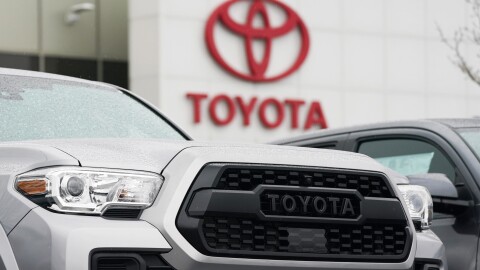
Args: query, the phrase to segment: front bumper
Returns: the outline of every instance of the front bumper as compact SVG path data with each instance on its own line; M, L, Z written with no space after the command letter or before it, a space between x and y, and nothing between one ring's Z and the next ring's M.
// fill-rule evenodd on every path
M323 161L309 159L307 155L298 155L298 153L286 153L281 151L274 153L253 154L249 151L244 151L240 149L232 149L220 151L213 149L192 148L183 152L176 157L162 173L166 180L158 198L152 207L143 212L142 218L148 221L159 229L167 240L172 246L172 251L163 256L170 264L179 269L218 270L228 269L235 270L251 269L253 267L257 269L367 269L412 269L417 251L417 237L413 237L410 251L406 260L398 263L366 262L324 261L276 260L231 258L207 256L198 251L182 236L176 225L176 218L185 197L191 187L192 181L205 164L214 162L235 163L254 163L261 164L266 162L270 164L284 164L304 166L316 166ZM443 245L437 237L437 245L431 245L439 248L435 257L429 258L435 260L443 260ZM413 224L409 224L412 229Z
M92 251L99 249L126 249L130 250L141 249L153 249L166 252L171 250L171 246L157 229L146 221L110 220L98 217L70 215L53 213L39 207L32 210L14 229L8 236L20 269L31 270L43 270L47 269L56 270L88 270Z
M412 270L416 261L438 262L445 264L443 243L431 232L414 233L411 247L405 261L392 263L380 262L329 261L275 260L207 256L198 251L184 238L177 228L176 219L185 197L198 173L205 164L213 162L221 162L285 164L301 166L317 166L324 163L326 167L333 167L339 161L314 159L298 150L285 151L269 150L268 152L258 153L240 148L197 148L186 149L178 155L161 174L165 177L165 182L154 204L143 212L139 221L111 220L98 217L67 215L53 213L38 207L32 210L16 227L8 236L21 269L89 270L92 252L99 249L122 250L135 252L139 250L156 250L175 269L215 270L278 269L394 269ZM362 164L356 159L351 159L352 164L344 167L363 169L367 164ZM444 270L446 266L441 266L440 270ZM410 228L414 227L410 220Z
M30 212L10 234L9 238L20 269L37 270L51 269L56 270L85 270L90 269L93 250L101 250L115 252L119 250L132 253L148 250L161 253L164 260L176 269L230 269L234 270L259 269L382 269L414 269L414 262L433 263L441 265L439 270L447 270L443 244L432 231L416 232L416 247L412 247L414 251L406 262L392 264L384 263L326 262L271 260L224 258L207 257L191 249L187 242L182 238L175 240L165 233L161 233L157 228L145 221L109 220L103 218L55 214L40 208L36 208Z
M415 256L415 261L417 265L421 265L425 268L419 270L430 269L425 265L438 265L440 270L448 270L448 267L446 259L445 250L443 243L434 232L430 230L419 232L416 233L417 243L417 250ZM432 267L431 269L436 269Z

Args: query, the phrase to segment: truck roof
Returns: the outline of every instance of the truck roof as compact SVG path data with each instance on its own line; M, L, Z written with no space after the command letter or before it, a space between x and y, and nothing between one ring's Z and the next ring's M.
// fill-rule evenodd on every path
M429 119L419 120L397 121L385 122L370 124L359 125L348 127L319 130L311 132L305 134L271 142L273 144L289 144L293 142L302 141L322 137L334 135L345 134L353 132L373 130L377 129L406 128L417 128L437 131L442 129L473 128L480 127L480 118L453 118L451 119Z

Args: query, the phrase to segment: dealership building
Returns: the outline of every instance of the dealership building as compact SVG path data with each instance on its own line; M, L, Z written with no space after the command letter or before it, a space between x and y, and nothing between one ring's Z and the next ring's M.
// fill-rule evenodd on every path
M471 7L462 0L235 0L83 0L6 0L0 2L0 66L52 72L108 82L127 87L153 104L196 139L263 142L320 129L383 121L426 118L457 117L472 117L480 114L480 87L468 80L452 62L453 53L440 39L438 27L451 37L454 30L469 24L471 17ZM474 60L477 54L475 45L466 44L462 49L467 58Z

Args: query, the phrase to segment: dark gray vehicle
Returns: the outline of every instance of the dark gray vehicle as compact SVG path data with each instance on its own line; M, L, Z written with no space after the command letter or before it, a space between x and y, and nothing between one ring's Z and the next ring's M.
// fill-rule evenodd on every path
M406 178L391 171L364 155L335 151L264 145L196 143L144 101L127 91L110 85L48 74L0 69L0 269L48 270L85 270L116 269L139 270L167 269L190 270L279 270L283 269L446 270L443 244L431 230L416 230L428 227L431 220L431 197L424 187L409 185Z
M447 120L429 120L383 123L322 131L274 142L274 144L341 150L365 154L375 159L381 164L409 177L411 182L428 188L433 198L434 210L432 229L445 243L449 269L467 270L480 269L478 261L479 254L480 210L480 119L449 119Z

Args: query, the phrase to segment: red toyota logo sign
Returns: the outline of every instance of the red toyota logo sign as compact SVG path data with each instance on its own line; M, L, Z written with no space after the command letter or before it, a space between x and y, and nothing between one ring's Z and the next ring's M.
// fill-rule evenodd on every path
M305 60L309 50L309 37L307 29L304 23L296 12L283 3L276 0L230 0L220 6L213 12L208 21L206 27L206 40L209 51L218 64L232 74L243 79L256 82L269 82L281 79L289 75L298 69ZM219 52L214 36L214 28L217 23L220 23L233 33L242 37L244 40L249 73L242 72L233 68L225 60ZM266 75L271 56L272 46L273 39L283 36L295 30L300 31L301 41L301 46L296 59L291 66L279 74L268 76ZM247 18L245 23L239 23L233 20L229 14L230 9L235 3L244 2L250 3L250 7L248 13ZM266 4L270 4L275 5L284 11L286 16L285 22L278 27L272 27L270 21L267 9ZM253 51L253 40L259 40L263 41L265 50L263 54L263 58L259 61L255 59ZM263 27L254 27L253 23L255 16L260 16L263 22Z

